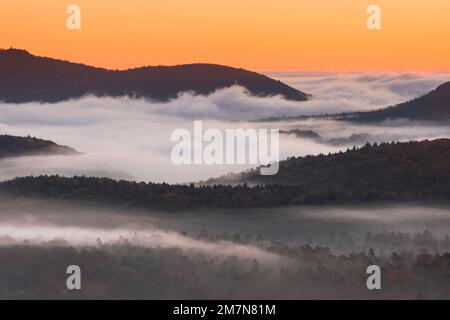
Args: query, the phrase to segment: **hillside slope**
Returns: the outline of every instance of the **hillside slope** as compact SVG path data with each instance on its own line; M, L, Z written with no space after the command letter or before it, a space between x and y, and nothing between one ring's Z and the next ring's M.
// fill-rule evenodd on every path
M67 155L72 154L79 154L76 150L66 146L61 146L51 141L39 139L34 137L21 137L6 135L0 135L0 158L9 157L14 157L28 155L48 155L63 154Z
M443 139L432 141L384 144L377 146L369 146L337 154L294 158L281 162L279 175L259 177L259 172L255 170L242 174L209 181L209 185L174 185L112 180L104 178L45 176L20 178L0 183L0 192L17 196L50 199L78 200L127 206L185 211L191 208L236 208L280 206L313 204L318 205L369 203L375 201L399 202L404 201L419 201L448 202L450 198L450 140ZM238 185L225 185L229 183L245 183L257 184L254 188L244 184Z
M301 157L293 157L281 162L278 174L271 176L261 176L258 168L239 174L232 174L209 180L205 184L266 184L299 185L314 193L323 193L328 191L350 193L366 192L381 193L412 192L419 190L438 193L444 189L450 194L450 139L440 139L432 141L427 141L402 143L398 142L369 145L333 154Z
M421 120L430 121L450 121L450 81L439 86L434 90L413 100L396 105L388 108L376 110L368 112L352 113L343 116L340 118L347 120L363 122L377 122L389 119L405 119L421 121Z
M132 96L164 101L176 97L179 92L190 91L200 94L208 94L218 89L238 85L245 87L251 95L262 96L281 95L290 100L301 101L307 100L308 95L285 84L260 74L241 69L211 64L193 64L173 66L167 66L145 67L120 71L115 71L43 57L35 56L24 50L10 49L0 51L0 101L16 103L33 101L50 102L55 102L72 98L76 98L89 94L100 96Z

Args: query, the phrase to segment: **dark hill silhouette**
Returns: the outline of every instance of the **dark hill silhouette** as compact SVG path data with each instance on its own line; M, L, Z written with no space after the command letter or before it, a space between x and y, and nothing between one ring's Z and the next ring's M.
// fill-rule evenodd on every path
M328 139L323 138L321 135L314 131L310 130L294 129L289 130L280 130L280 134L294 135L299 138L306 139L325 144L336 145L334 146L356 145L354 146L363 145L375 137L370 134L366 133L354 133L347 137L336 138Z
M21 137L6 135L0 135L0 158L9 157L13 157L29 155L48 155L63 154L68 155L75 154L79 154L76 150L66 146L62 146L55 143L51 141L39 139L34 137L29 136L25 137Z
M342 117L343 119L348 118L355 121L366 121L370 122L381 121L388 119L407 119L414 120L445 121L450 121L450 81L439 86L434 90L424 95L410 101L399 104L395 106L368 112L352 113Z
M238 85L246 88L251 95L262 96L281 95L290 100L302 101L307 100L308 95L285 84L260 74L241 69L211 64L193 64L173 66L155 66L116 71L44 57L35 56L24 50L14 49L0 50L0 101L17 103L34 101L49 102L55 102L72 98L77 98L87 94L93 94L99 96L122 96L126 95L164 101L176 97L178 93L185 91L192 91L198 94L208 94L217 89Z
M237 208L316 204L364 203L383 201L389 202L410 201L427 201L448 203L450 196L450 139L442 139L431 141L369 145L343 153L295 158L280 162L280 172L274 176L259 176L259 169L231 177L224 177L210 182L220 183L215 185L171 185L164 183L139 183L131 181L116 181L108 178L46 176L18 178L10 181L0 182L0 193L11 194L17 196L90 201L125 206L177 210L185 212L187 208L212 208L216 207ZM243 182L247 182L258 185L251 187ZM227 185L231 183L243 183L239 185Z
M281 162L278 174L271 176L261 176L259 168L236 174L232 174L209 180L204 184L266 184L299 185L305 187L308 192L320 194L330 192L337 192L345 194L355 194L359 193L376 194L383 193L387 194L406 193L412 196L417 192L438 193L443 191L450 196L450 139L437 139L439 140L404 143L396 142L370 145L366 144L365 146L333 154L301 157L293 157Z
M395 120L400 119L404 119L420 121L429 121L447 123L450 121L450 82L447 82L437 87L436 89L424 95L409 101L385 108L371 111L357 112L348 112L336 114L306 115L287 117L273 117L259 120L262 121L277 121L300 120L312 118L317 119L324 119L341 120L359 122L379 122L390 119Z

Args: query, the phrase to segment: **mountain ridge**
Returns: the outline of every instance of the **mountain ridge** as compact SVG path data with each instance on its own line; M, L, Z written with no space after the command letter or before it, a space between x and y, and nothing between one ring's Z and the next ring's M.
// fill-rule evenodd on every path
M92 177L31 176L0 182L0 194L38 198L82 201L152 209L172 210L184 212L188 209L215 208L239 208L314 205L326 205L391 202L419 202L448 203L450 196L450 138L430 141L399 143L385 143L378 145L371 145L334 154L303 157L281 162L278 176L260 176L258 169L250 171L250 179L241 179L234 184L226 184L222 181L217 180L209 185L176 185L164 183L139 182ZM250 186L246 181L255 185Z
M450 120L450 82L447 82L440 85L433 90L423 95L416 98L387 108L355 114L355 116L349 119L353 121L372 122L381 121L389 119L400 119L419 120L442 121L446 121Z
M280 95L289 100L304 101L308 99L309 95L285 84L261 74L243 69L215 64L200 63L169 66L144 66L123 70L111 70L68 61L34 55L25 50L12 48L0 50L0 100L5 102L16 103L36 101L43 102L56 102L79 97L90 94L98 96L130 96L152 100L165 101L176 98L179 93L188 91L200 94L210 94L216 90L236 85L244 87L251 95L264 97L276 95Z
M258 120L257 122L265 122L288 121L308 119L324 119L371 123L380 122L387 120L396 120L403 119L415 121L430 121L438 123L446 123L450 122L450 81L437 86L434 90L415 98L389 107L368 111L345 112L339 113L330 113L314 115L307 115L283 117L272 117Z
M14 136L8 135L0 135L0 159L4 158L24 156L41 155L71 155L80 154L79 152L72 148L65 146L59 145L49 140L38 139L38 138L29 136L25 137Z
M392 183L399 187L406 181L405 185L417 185L418 180L422 180L423 186L417 187L419 189L433 180L444 179L435 185L428 186L431 190L442 182L442 187L450 193L450 185L446 180L450 181L450 139L438 139L430 141L428 140L418 141L367 144L360 148L354 147L344 152L332 153L326 155L322 154L314 156L294 157L281 161L278 174L271 176L261 176L258 168L252 169L245 172L232 174L210 179L205 182L200 182L201 185L229 184L234 185L247 183L253 185L265 184L302 185L308 190L320 193L330 190L339 190L339 192L356 192L360 189L375 192L377 188L386 189L388 184Z

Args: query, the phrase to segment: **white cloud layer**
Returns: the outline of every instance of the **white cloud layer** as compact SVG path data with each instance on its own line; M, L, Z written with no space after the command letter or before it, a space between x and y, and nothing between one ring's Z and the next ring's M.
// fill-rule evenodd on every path
M400 102L421 94L450 79L449 75L437 74L284 74L277 77L299 88L314 95L314 99L307 102L295 102L283 100L279 97L261 98L247 96L240 87L235 87L218 91L208 96L193 96L187 93L181 95L176 99L166 103L124 98L103 98L89 97L52 104L27 103L23 104L10 104L0 103L0 133L22 136L31 135L73 147L85 154L78 156L64 156L26 157L0 160L0 179L9 179L17 176L47 174L103 176L119 179L175 183L203 180L215 176L247 169L251 165L187 165L175 166L170 159L170 152L174 144L170 139L172 131L178 128L193 129L193 120L204 119L204 128L217 128L222 130L236 128L269 128L314 130L326 139L344 138L356 133L368 133L371 141L416 140L427 138L450 137L450 128L424 123L385 123L377 126L353 125L342 122L309 120L290 122L258 123L249 120L278 116L330 113L345 111L371 109ZM334 146L288 135L280 135L281 158L311 154L326 153L346 149L349 145Z
M305 108L307 107L312 110L311 114L318 114L326 112L355 111L376 109L390 106L413 99L426 93L434 89L441 84L450 81L450 74L446 73L277 73L270 76L313 95L313 99L305 103Z

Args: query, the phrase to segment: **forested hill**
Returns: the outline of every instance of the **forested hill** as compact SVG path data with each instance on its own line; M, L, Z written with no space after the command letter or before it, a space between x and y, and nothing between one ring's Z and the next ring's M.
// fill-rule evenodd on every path
M377 144L372 145L368 144L360 148L355 148L334 154L302 157L293 157L281 162L278 174L273 176L263 176L259 174L259 168L239 174L232 174L215 179L208 180L205 184L236 184L240 183L257 184L277 184L302 185L313 193L321 193L331 191L335 191L352 193L367 192L394 194L400 191L404 193L418 191L422 192L439 193L441 188L448 194L450 190L450 139L439 139L432 141L411 142L403 143L397 142Z
M51 141L39 139L34 137L29 136L25 137L21 137L6 135L0 135L0 158L22 156L26 155L63 154L79 154L76 150L66 146L61 146Z
M179 210L181 211L193 208L240 208L313 204L368 203L375 201L420 201L447 202L450 198L450 140L444 139L431 141L385 144L365 147L336 154L294 158L282 162L279 175L271 177L261 177L255 171L234 177L233 182L241 182L262 183L253 187L245 185L211 185L205 186L140 183L99 178L78 177L68 178L57 176L26 177L0 183L0 192L16 196L74 200L83 200L101 203L159 209Z
M434 90L422 96L407 102L402 103L388 108L365 112L353 113L341 116L342 119L346 119L354 121L367 122L377 122L389 119L405 119L421 121L421 120L445 122L450 121L450 81L439 86Z
M300 101L307 100L308 95L281 82L251 71L219 65L209 64L193 64L173 66L164 66L144 67L126 70L109 70L50 58L35 56L24 50L14 49L0 50L0 100L14 103L35 101L48 102L55 102L90 94L98 96L131 96L157 100L166 100L176 97L179 92L189 91L201 94L208 94L218 89L238 85L246 88L250 94L261 96L281 95L290 100Z
M262 122L271 121L288 121L310 119L322 119L341 120L345 121L373 123L389 120L395 120L404 119L416 121L431 121L448 125L450 121L450 82L446 82L435 89L424 95L409 101L385 108L370 111L350 112L335 114L308 115L281 117L272 117L258 120Z

